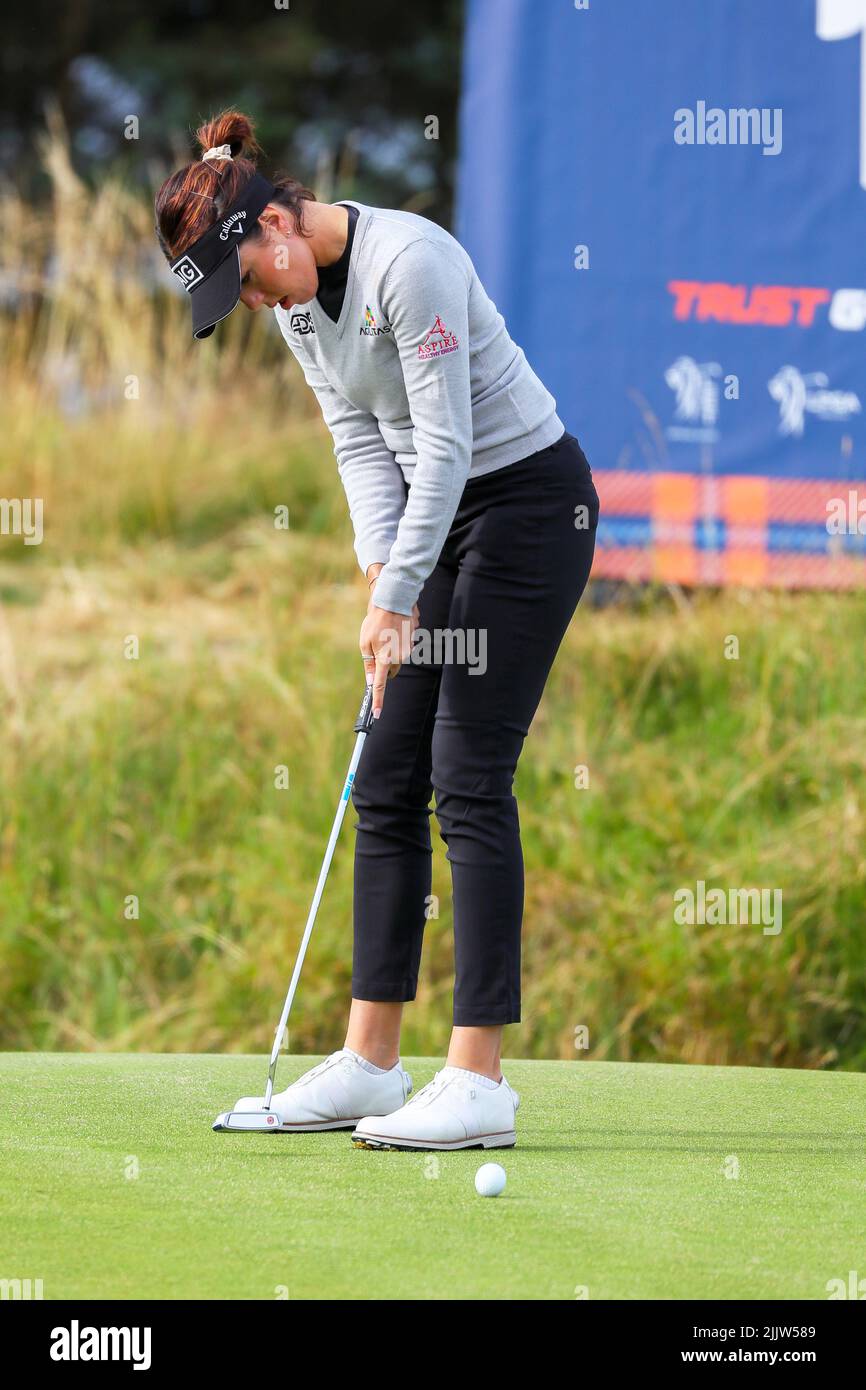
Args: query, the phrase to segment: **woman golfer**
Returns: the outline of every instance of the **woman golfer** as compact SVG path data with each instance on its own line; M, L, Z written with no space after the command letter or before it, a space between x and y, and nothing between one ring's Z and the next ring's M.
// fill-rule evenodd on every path
M227 111L197 132L204 154L166 180L156 198L157 231L171 268L189 293L195 338L206 338L240 301L249 309L269 308L323 410L348 501L358 562L372 589L359 640L376 716L353 787L356 827L352 1001L345 1046L272 1099L287 1130L354 1129L353 1140L368 1147L419 1149L514 1146L518 1097L501 1073L502 1028L520 1020L520 963L524 884L518 811L512 788L516 765L555 656L588 579L599 505L588 462L482 286L467 253L448 232L421 216L347 200L327 206L289 177L271 183L256 171L252 123L242 114ZM432 797L452 874L455 966L453 1027L446 1065L416 1095L398 1057L402 1007L415 996L431 882L430 802ZM261 1108L262 1098L244 1098L235 1109Z

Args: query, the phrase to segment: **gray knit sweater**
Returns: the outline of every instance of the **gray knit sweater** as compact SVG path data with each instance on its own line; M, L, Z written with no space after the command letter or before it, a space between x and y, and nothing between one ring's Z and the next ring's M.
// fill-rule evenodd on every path
M375 562L385 562L373 592L376 606L408 615L439 557L467 480L516 462L556 441L564 431L553 399L508 334L503 319L481 285L468 254L448 232L419 215L352 203L359 210L341 316L335 324L315 298L290 310L274 309L279 327L317 397L331 435L355 534L355 550L362 572Z

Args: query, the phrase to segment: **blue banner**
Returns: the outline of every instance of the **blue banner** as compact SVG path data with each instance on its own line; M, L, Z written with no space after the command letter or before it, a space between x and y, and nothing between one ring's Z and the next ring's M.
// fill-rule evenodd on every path
M711 582L857 584L866 579L866 108L866 0L701 0L468 0L456 230L518 343L555 398L566 427L579 438L597 475L604 510L599 549L625 553L595 572Z

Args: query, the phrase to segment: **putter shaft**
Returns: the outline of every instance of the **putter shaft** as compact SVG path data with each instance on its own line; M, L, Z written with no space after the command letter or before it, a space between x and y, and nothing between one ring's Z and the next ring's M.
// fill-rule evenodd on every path
M365 741L372 727L372 688L368 686L354 727L358 734L346 777L311 905L279 1023L276 1031L270 1059L264 1106L265 1111L270 1108L278 1059L296 989L336 845Z

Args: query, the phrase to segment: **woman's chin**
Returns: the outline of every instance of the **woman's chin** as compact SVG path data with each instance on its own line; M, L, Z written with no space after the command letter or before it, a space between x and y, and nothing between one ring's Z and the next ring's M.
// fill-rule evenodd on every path
M300 290L296 293L290 293L285 295L278 301L279 307L285 310L289 310L296 305L306 303L315 298L318 290L318 279L311 286Z

